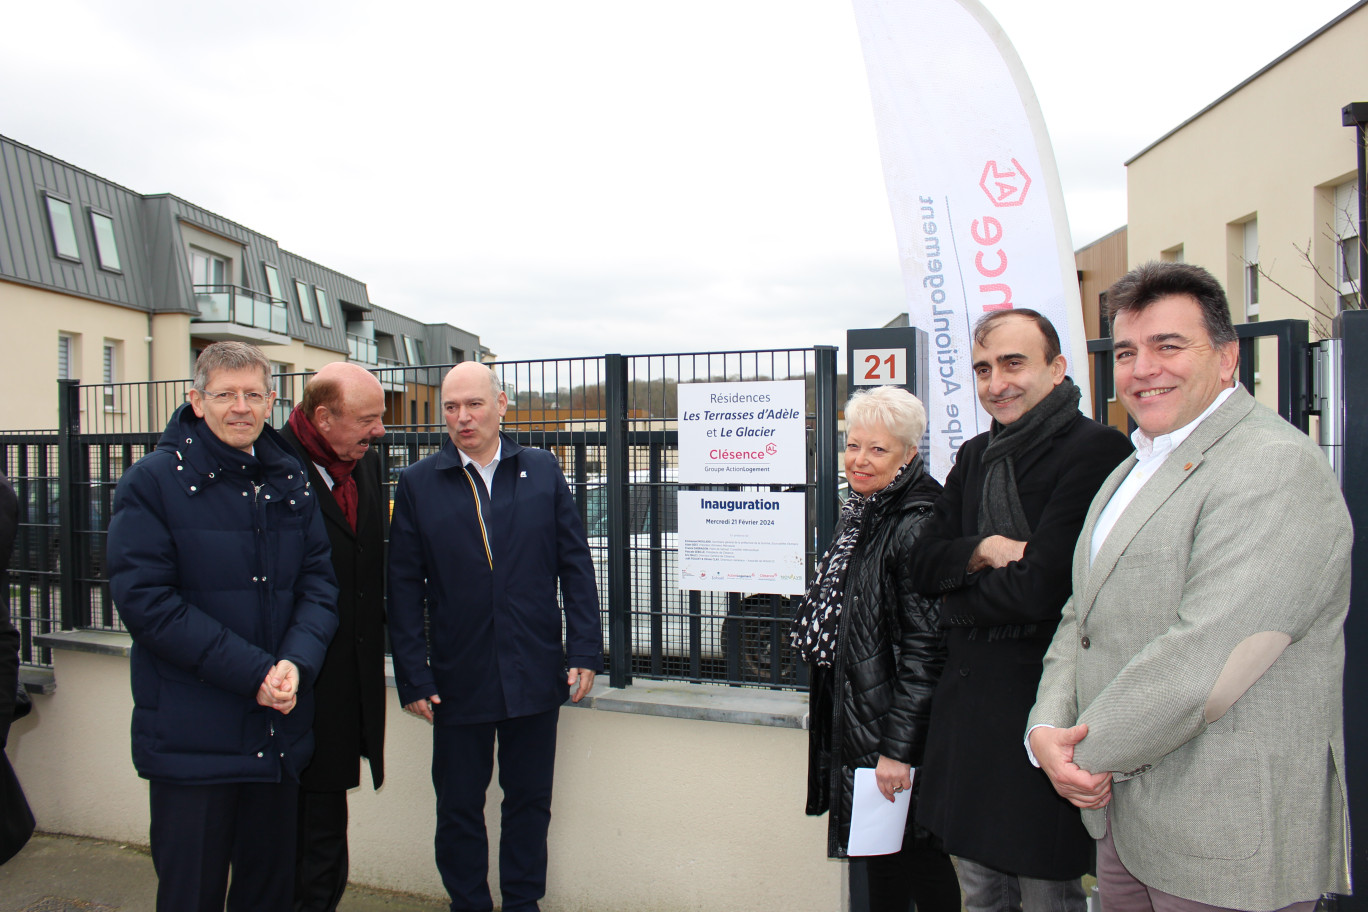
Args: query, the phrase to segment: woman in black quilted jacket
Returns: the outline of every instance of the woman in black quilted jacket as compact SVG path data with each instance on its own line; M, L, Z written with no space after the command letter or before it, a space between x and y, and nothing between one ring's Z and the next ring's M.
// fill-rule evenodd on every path
M807 814L818 815L829 810L828 856L846 857L855 768L874 768L879 791L890 801L913 786L913 771L921 762L934 686L945 662L936 603L911 589L907 558L942 486L926 473L917 446L926 428L926 410L916 398L899 387L880 387L854 394L846 407L845 469L851 493L842 508L833 541L822 558L794 624L790 640L811 667L809 764ZM906 912L912 899L920 912L959 912L960 896L953 864L929 834L914 825L915 804L909 812L901 851L867 858L871 912Z

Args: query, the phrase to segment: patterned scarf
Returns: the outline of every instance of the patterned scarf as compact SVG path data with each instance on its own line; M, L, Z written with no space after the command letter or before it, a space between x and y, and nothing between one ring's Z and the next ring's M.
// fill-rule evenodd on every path
M305 416L300 405L296 404L287 421L311 461L324 468L333 480L332 493L354 532L357 527L358 499L357 485L352 473L358 463L353 460L342 460L336 454L333 448Z
M851 556L863 530L864 521L879 496L892 487L908 468L910 462L901 467L888 486L867 496L853 491L842 506L835 540L821 558L816 573L791 628L790 643L805 661L827 667L833 666L846 577Z

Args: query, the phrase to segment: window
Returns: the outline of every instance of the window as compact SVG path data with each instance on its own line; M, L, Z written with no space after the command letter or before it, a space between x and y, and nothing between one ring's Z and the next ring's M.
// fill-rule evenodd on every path
M217 286L225 286L228 272L227 261L220 257L195 248L191 248L191 266L192 284L196 285Z
M310 323L314 322L312 301L310 297L310 289L308 285L301 281L295 279L294 283L300 311L300 315L303 320Z
M457 364L462 363L465 359L465 355L464 351L455 347L450 348L451 354L451 364Z
M1339 185L1335 189L1334 233L1336 242L1336 270L1337 304L1339 311L1359 308L1359 295L1361 240L1359 236L1357 182L1352 180Z
M104 385L103 394L105 411L117 411L117 390L115 386L118 366L118 342L106 339L103 344L102 379Z
M279 275L277 268L273 264L263 264L266 281L266 289L269 296L275 300L285 301Z
M1257 219L1252 219L1243 225L1243 246L1245 314L1247 318L1257 318L1259 311L1259 280Z
M1181 263L1186 263L1185 256L1184 245L1180 244L1162 251L1160 257L1162 262Z
M320 286L314 286L314 291L317 301L318 314L320 322L325 327L330 329L333 325L327 294Z
M64 333L59 333L58 340L58 379L73 379L74 340L72 336Z
M76 261L80 259L76 236L75 226L70 203L50 194L45 197L55 254L59 257Z
M422 365L426 363L423 340L408 335L403 336L406 354L410 365Z
M107 214L90 209L89 213L98 261L101 268L117 272L121 270L121 266L112 217Z
M1098 311L1099 327L1099 333L1102 338L1111 338L1111 325L1107 315L1108 290L1104 290L1099 293Z

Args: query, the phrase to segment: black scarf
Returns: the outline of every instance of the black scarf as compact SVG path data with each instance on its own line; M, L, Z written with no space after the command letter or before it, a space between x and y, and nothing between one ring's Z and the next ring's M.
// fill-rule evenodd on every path
M978 533L983 536L998 534L1020 541L1028 541L1032 531L1022 509L1015 474L1015 462L1018 457L1040 448L1077 418L1081 392L1069 377L1065 377L1048 395L1013 423L1005 426L994 420L989 429L989 442L983 453L984 478L978 516Z
M990 427L990 441L983 454L984 478L978 517L978 532L983 536L999 534L1018 541L1028 541L1032 531L1022 510L1015 474L1016 458L1044 445L1077 418L1081 392L1067 375L1048 395L1016 421L1005 426L994 420ZM1016 639L1032 636L1037 632L1037 624L1003 625L987 628L987 640ZM975 640L980 631L974 628L968 635Z

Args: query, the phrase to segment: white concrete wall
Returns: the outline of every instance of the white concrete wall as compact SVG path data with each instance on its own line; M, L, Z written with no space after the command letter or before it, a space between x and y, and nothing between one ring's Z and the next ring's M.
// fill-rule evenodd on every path
M838 910L844 907L844 864L825 858L826 818L805 817L806 732L796 729L568 707L562 710L551 831L547 912L701 912ZM124 657L54 649L55 693L35 696L34 712L12 729L8 750L42 830L146 844L148 823L147 788L131 767L128 731L131 708L127 663ZM439 897L444 896L433 860L434 801L430 778L431 732L427 723L400 711L396 699L390 702L386 744L386 783L378 793L366 784L351 793L351 881ZM491 837L491 885L496 877L499 788L492 786L487 811Z

